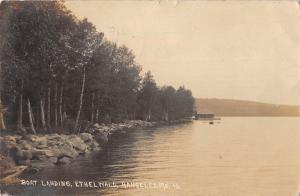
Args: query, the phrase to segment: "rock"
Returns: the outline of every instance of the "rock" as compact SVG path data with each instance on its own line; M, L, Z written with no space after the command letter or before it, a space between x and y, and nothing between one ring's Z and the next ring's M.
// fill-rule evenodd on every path
M55 156L58 157L66 156L68 157L73 158L77 157L79 153L74 149L72 143L68 142L62 145L58 146L57 146L52 149L55 154L60 156Z
M31 161L27 159L28 160L23 160L19 161L19 165L24 165L29 166Z
M88 151L94 151L98 150L99 146L100 147L98 142L94 140L87 144L88 146L87 147Z
M4 185L13 184L19 184L20 182L20 181L17 177L28 167L26 166L17 166L9 170L6 170L4 174L5 177L1 177L0 182L1 185L6 184Z
M70 142L77 151L84 152L86 151L87 147L83 140L77 136L73 136L73 134L70 138L69 136L68 142Z
M57 162L58 158L56 157L52 157L48 158L49 161L54 164L55 163Z
M120 129L120 127L116 124L112 123L114 124L111 124L109 131L112 132L114 132Z
M51 153L54 157L58 157L63 155L63 151L62 153L59 147L60 146L55 146L57 145L53 146L52 146L48 148L50 151L50 155Z
M7 135L9 136L4 136L3 139L4 141L8 141L11 142L16 143L17 139L15 136L13 136Z
M93 125L88 131L88 132L93 134L101 132L99 133L101 133L110 131L110 127L104 125L100 125L97 123Z
M35 147L38 149L44 149L49 147L46 145L40 144Z
M31 174L30 175L37 173L40 169L41 171L41 168L38 168L31 165L29 165L29 168L28 166L24 172L27 174Z
M51 134L47 135L47 139L50 140L60 140L62 137L63 136L58 134L54 133L56 134Z
M82 133L81 132L80 137L85 143L89 143L93 140L93 136L89 133Z
M30 169L33 171L37 171L42 168L52 166L55 164L68 164L79 155L92 151L101 150L101 146L104 146L108 141L110 135L117 131L120 133L125 133L129 129L140 127L151 127L161 123L148 122L139 120L129 120L122 123L114 123L107 125L97 123L91 126L90 125L86 127L88 132L83 132L78 135L50 134L44 136L40 135L27 134L22 136L13 135L0 137L0 153L9 156L14 159L13 164L31 165ZM0 167L2 163L0 158Z
M47 146L47 140L49 140L45 137L41 137L36 141L38 141L38 145L41 146Z
M21 140L18 145L19 145L19 147L23 150L31 150L33 148L32 145L30 145L27 141L23 140Z
M59 165L60 164L68 164L73 160L67 157L63 157L59 159L58 159L56 163L54 163Z
M111 127L105 126L103 126L102 129L104 132L109 132L110 128Z
M97 123L96 122L93 126L92 124L92 128L97 129L101 129L103 127Z
M47 138L48 139L47 144L49 146L61 145L65 143L67 139L67 136L66 135L50 134L52 135L48 135Z
M13 142L9 141L6 141L4 142L6 149L11 149L18 146L17 145L17 144Z
M56 156L55 155L59 156L59 154L55 154L52 150L48 149L34 149L30 152L32 153L32 158L35 158L40 159L41 156L52 157Z
M48 140L47 146L49 147L59 145L61 145L65 142L58 140Z
M30 134L28 134L24 136L23 139L26 140L33 142L35 142L37 140L38 136L36 135Z
M90 146L92 149L98 147L99 147L99 143L94 140L93 140L90 145Z
M19 147L17 146L13 148L9 151L9 156L11 156L16 162L17 163L19 164L20 161L25 160L30 160L33 156L30 150L23 150Z
M12 149L17 147L17 144L13 142L10 141L0 140L0 150L1 154L6 155L10 153L8 152Z
M17 162L20 160L22 160L23 154L23 152L20 147L16 146L12 148L9 150L9 156L11 157Z
M8 157L1 155L0 156L0 178L2 178L4 173L8 170L13 169L11 168L15 167L15 163L14 160L13 160L9 157Z
M97 147L95 147L91 150L94 151L99 151L103 149L99 146Z
M33 157L31 151L29 150L23 150L22 152L23 156L22 156L21 160L29 160Z
M29 143L33 146L31 147L35 147L39 146L39 148L43 148L47 147L47 137L45 136L30 135L27 137L26 138L25 143L27 139L28 142L26 143L31 142ZM19 142L25 142L23 141L25 140L21 141Z

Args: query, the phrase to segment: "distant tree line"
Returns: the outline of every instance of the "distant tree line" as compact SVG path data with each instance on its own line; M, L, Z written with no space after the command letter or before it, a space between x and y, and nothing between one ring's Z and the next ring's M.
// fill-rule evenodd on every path
M5 115L6 125L17 125L18 129L25 131L25 127L33 133L42 133L58 127L64 127L67 122L72 122L72 130L77 133L81 130L85 121L103 123L118 122L128 119L138 119L151 121L179 119L193 115L194 99L190 90L180 87L176 90L171 86L158 87L150 71L142 76L140 65L135 61L135 57L131 50L124 46L120 46L104 38L104 34L96 30L95 26L86 19L80 20L69 11L62 2L54 1L25 1L13 2L3 1L0 6L0 52L1 74L1 96L2 104L8 108Z

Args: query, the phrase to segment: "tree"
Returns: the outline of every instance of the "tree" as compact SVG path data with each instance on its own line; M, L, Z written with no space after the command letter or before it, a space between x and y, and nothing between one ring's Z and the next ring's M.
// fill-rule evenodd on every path
M143 78L138 96L138 106L139 104L141 114L143 119L149 121L152 119L152 113L157 96L158 88L154 79L153 76L150 71L148 71Z
M75 125L74 129L78 131L78 125L82 108L83 103L83 99L85 87L86 77L86 72L89 67L88 66L90 65L92 56L97 47L99 47L102 41L103 35L103 33L98 33L94 25L87 21L87 19L82 20L84 21L79 21L78 25L74 34L74 38L72 44L73 44L73 48L77 58L76 57L77 66L76 68L82 71L82 81L79 101L79 105L76 117Z
M163 115L162 119L166 121L168 121L172 119L172 115L174 111L175 103L175 92L176 90L171 86L163 86L160 90L160 99L162 106Z
M181 86L176 91L176 112L175 114L176 118L181 118L188 117L193 115L194 107L194 99L190 90L185 89L185 87Z
M60 55L59 51L65 49L66 42L69 32L69 27L72 27L73 18L70 14L60 2L3 2L0 7L4 14L1 23L3 39L4 43L0 48L9 48L2 53L1 60L4 65L4 72L6 76L4 80L6 88L16 89L20 97L19 110L19 126L22 127L23 89L24 87L30 97L40 97L41 116L43 128L45 127L44 98L47 90L48 98L48 107L47 116L48 126L50 126L50 99L51 81L57 77L58 66L64 67L62 60L65 55ZM10 92L7 92L8 95L14 95ZM67 28L61 28L64 24ZM15 88L19 86L21 88Z
M3 1L0 5L0 49L1 87L0 102L8 108L8 119L12 119L10 124L16 124L22 130L28 126L34 134L53 130L53 126L58 127L74 121L72 131L80 132L83 121L100 122L116 122L128 119L159 120L170 120L190 116L194 101L191 92L182 86L176 90L171 86L166 86L159 88L150 72L141 77L141 66L136 62L134 52L125 46L119 46L115 43L104 39L103 33L97 31L94 25L85 19L79 20L59 1L34 2L30 1L18 2ZM3 113L1 113L0 122L3 127ZM22 110L27 106L26 113ZM29 117L24 119L24 115Z

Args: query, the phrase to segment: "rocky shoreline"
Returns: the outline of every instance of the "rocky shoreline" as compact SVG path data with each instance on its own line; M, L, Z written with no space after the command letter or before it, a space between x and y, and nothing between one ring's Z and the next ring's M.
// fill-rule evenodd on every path
M9 184L17 182L16 177L23 172L36 172L46 167L64 164L68 164L73 161L76 157L95 151L101 150L109 140L109 138L112 134L117 132L122 133L137 128L146 128L186 122L191 121L184 119L170 122L150 122L138 120L133 120L115 124L103 125L95 124L89 127L85 132L77 134L57 134L57 133L41 135L27 135L23 136L17 135L8 135L0 137L0 148L1 152L0 163L0 184Z

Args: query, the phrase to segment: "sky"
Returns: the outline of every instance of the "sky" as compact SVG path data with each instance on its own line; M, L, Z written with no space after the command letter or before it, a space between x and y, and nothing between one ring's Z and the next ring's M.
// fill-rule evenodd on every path
M119 45L125 45L134 51L137 63L141 64L144 72L150 70L159 85L172 85L177 88L182 85L192 90L194 97L205 98L222 98L248 100L279 104L285 104L300 105L300 8L296 1L181 1L85 1L67 1L66 5L79 18L85 17L96 26L99 31L104 32L106 38L115 42Z

